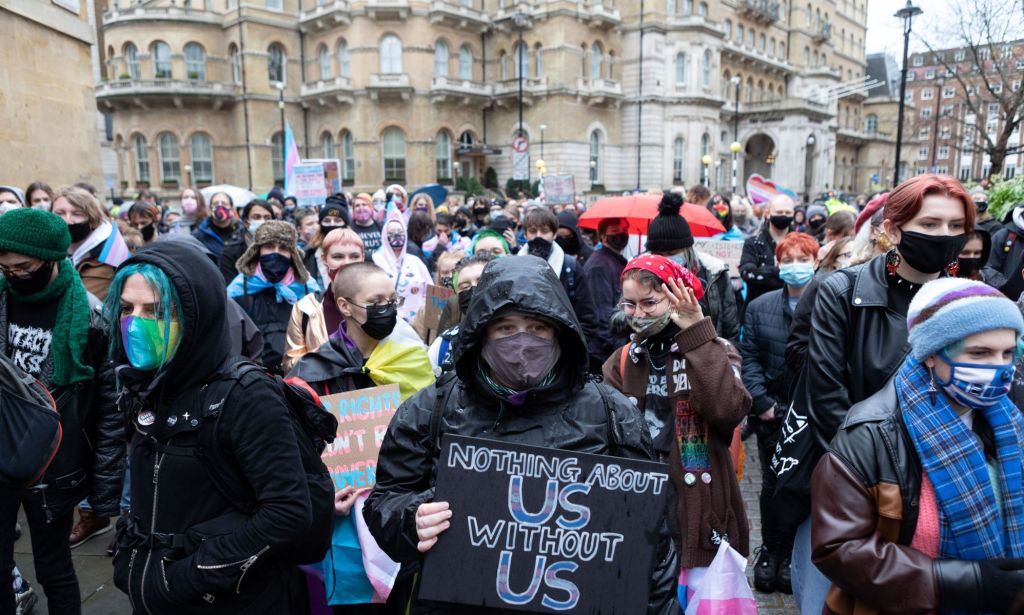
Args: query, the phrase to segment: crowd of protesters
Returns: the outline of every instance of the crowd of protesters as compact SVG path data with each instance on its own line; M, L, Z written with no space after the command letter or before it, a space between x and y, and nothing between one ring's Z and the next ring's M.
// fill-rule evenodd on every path
M657 194L657 212L640 232L626 215L580 226L584 205L545 206L543 199L471 197L440 202L395 184L373 194L334 194L315 207L300 207L279 188L243 203L227 192L206 193L193 186L162 202L146 190L132 203L105 204L87 183L53 191L46 183L0 189L0 357L47 387L61 418L63 439L43 478L28 488L0 484L0 570L12 576L0 594L0 615L29 613L43 592L51 614L79 614L82 602L71 550L108 532L114 582L137 613L471 613L499 612L419 599L421 563L450 527L451 504L434 499L439 432L665 463L672 492L659 526L649 528L654 548L647 613L681 613L704 583L722 540L750 561L756 591L793 593L802 613L1024 612L1024 278L1024 202L993 218L985 192L940 175L921 175L886 193L847 199L829 193L803 205L784 194L754 205L738 194L713 194L703 186ZM299 434L295 406L323 396L397 383L402 402L383 439L372 490L325 487ZM366 529L363 546L396 570L387 588L353 580L364 567L360 550L316 550L319 536ZM762 474L758 502L762 544L750 544L750 525L739 489L739 441L753 436ZM721 226L711 241L737 242L738 264L713 256L691 229L683 203L704 207ZM23 528L31 541L37 587L23 580L13 553ZM438 321L426 308L431 286L451 291Z

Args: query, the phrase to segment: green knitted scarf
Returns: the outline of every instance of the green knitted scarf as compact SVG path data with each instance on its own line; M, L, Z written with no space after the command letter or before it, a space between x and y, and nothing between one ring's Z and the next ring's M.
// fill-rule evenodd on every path
M50 354L53 360L53 370L51 385L64 386L90 379L94 376L94 369L83 360L86 354L89 333L90 311L87 292L69 258L59 262L57 277L41 291L25 296L20 295L11 288L5 278L0 277L0 294L6 291L21 301L28 303L47 303L55 300L59 301L56 319L51 336Z

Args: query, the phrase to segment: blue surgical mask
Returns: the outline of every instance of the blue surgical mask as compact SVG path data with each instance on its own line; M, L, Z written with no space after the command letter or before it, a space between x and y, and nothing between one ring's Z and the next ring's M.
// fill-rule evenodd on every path
M686 257L684 253L680 253L667 257L671 260L675 262L681 266L687 269L687 261Z
M815 272L812 263L793 263L789 264L785 264L780 267L780 279L788 285L795 287L804 287L813 277Z
M1013 362L1001 365L975 364L953 361L943 352L938 355L939 359L948 364L951 369L949 380L944 382L936 377L936 383L941 386L948 396L956 402L968 408L977 410L993 406L1009 393L1013 380L1015 367Z

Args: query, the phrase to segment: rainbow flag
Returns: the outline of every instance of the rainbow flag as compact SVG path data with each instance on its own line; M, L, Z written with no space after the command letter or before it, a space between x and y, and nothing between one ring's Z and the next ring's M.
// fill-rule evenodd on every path
M285 139L285 183L284 190L286 195L294 194L296 186L296 180L294 171L294 167L301 162L299 153L290 124L286 122Z
M116 224L111 224L112 228L111 233L104 242L98 258L99 261L113 267L119 267L126 260L131 257L131 253Z

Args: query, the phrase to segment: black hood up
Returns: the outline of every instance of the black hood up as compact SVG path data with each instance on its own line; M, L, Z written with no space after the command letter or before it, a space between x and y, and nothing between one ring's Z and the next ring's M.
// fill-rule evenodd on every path
M573 211L566 209L559 213L557 217L559 227L569 229L575 236L579 246L579 250L576 256L586 259L593 252L593 248L587 243L579 229L578 224L578 217Z
M152 264L166 273L177 290L182 308L182 337L174 356L165 369L165 391L171 395L197 384L207 381L224 365L230 355L231 345L225 316L227 297L220 272L203 251L186 241L159 241L140 250L121 266L140 263Z
M474 290L469 308L462 321L453 356L459 380L469 382L475 379L480 356L481 345L488 325L497 313L509 308L543 317L556 323L561 329L558 336L562 355L559 365L569 370L573 389L581 386L587 373L588 360L586 342L570 301L562 285L547 262L535 256L499 258L486 266L478 285Z

